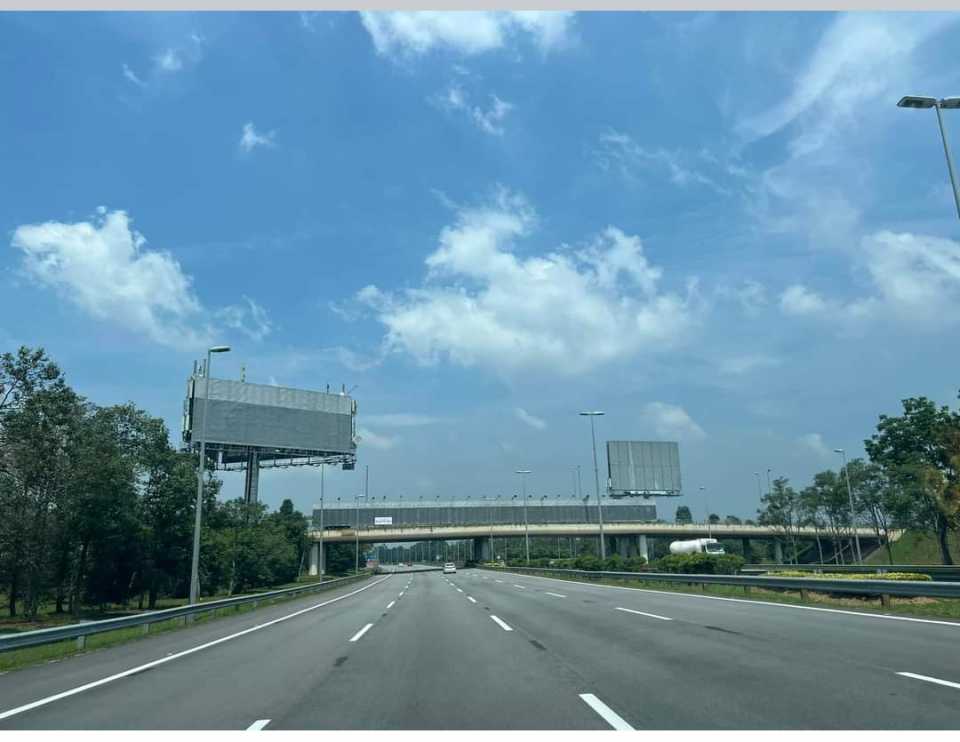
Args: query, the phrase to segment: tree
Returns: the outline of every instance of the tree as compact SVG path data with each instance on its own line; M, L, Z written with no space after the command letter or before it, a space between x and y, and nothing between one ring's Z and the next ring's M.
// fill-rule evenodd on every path
M727 515L724 519L724 524L729 525L740 525L743 523L739 517L732 515Z
M677 508L675 518L675 522L679 524L688 524L692 523L692 515L689 507L685 505L682 505Z
M721 519L718 514L713 513L708 516L708 522L711 524L719 524Z
M798 530L801 524L799 496L793 488L788 485L789 480L783 477L779 477L774 480L771 492L764 495L761 500L763 508L758 511L758 520L761 525L768 525L783 533L792 546L794 564L798 561L798 553L797 542Z
M902 509L900 514L909 526L935 534L944 564L953 564L949 550L947 536L949 529L957 527L960 476L960 417L945 406L937 407L933 401L923 397L903 399L903 414L899 416L880 415L876 433L864 444L870 459L881 467L888 480L912 501L912 507Z

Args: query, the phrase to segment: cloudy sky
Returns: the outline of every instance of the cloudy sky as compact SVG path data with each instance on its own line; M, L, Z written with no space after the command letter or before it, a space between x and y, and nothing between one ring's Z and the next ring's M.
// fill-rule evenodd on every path
M954 403L960 294L960 234L933 112L897 109L902 94L955 95L960 89L955 40L960 14L419 13L7 14L0 16L1 159L0 346L44 345L80 392L103 405L131 400L166 419L177 442L186 376L209 342L229 342L234 352L216 358L215 374L304 388L355 387L362 436L357 473L329 472L330 495L353 497L368 463L372 496L482 495L513 492L518 467L529 469L534 494L570 493L574 466L591 467L589 426L578 409L604 409L599 438L680 440L687 502L702 516L698 486L709 487L713 511L750 516L758 504L755 471L772 470L803 486L814 472L836 464L835 446L858 456L880 413L896 413L902 398L919 394ZM318 473L306 470L264 473L260 491L271 506L288 495L304 510L317 501ZM960 151L960 113L945 116ZM225 475L227 494L239 494L243 475Z

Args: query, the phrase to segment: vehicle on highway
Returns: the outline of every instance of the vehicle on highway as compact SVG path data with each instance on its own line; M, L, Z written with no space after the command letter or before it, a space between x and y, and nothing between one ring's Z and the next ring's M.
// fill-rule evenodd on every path
M456 565L453 563L445 563L443 567L443 574L447 574L456 573Z
M713 555L721 555L725 554L725 549L716 539L708 538L703 539L698 539L672 542L669 548L671 554L688 554L703 553Z

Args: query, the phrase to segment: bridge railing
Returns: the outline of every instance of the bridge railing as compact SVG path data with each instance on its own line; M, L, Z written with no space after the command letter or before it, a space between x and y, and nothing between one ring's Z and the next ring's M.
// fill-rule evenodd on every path
M234 597L114 618L9 634L0 635L0 652L74 639L79 649L84 649L87 636L133 627L142 627L144 633L148 633L150 625L175 619L185 623L197 615L226 608L251 604L256 606L260 603L326 590L346 585L370 577L369 572L357 575L320 582L307 583L293 587Z
M691 585L719 585L743 587L747 593L750 588L769 588L799 591L802 599L806 599L808 592L831 593L880 597L884 605L889 605L890 596L911 597L960 598L960 582L868 580L835 579L749 575L726 575L572 570L568 569L512 567L500 568L482 567L494 571L572 578L591 581L608 580L682 584Z

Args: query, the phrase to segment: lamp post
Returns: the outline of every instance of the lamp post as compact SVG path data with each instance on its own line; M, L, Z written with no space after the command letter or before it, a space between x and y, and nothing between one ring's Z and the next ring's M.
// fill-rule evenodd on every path
M712 525L710 519L709 497L708 496L706 487L700 485L699 489L704 495L705 504L707 519L706 517L708 528L708 538L712 538Z
M582 416L590 417L595 477L596 496L598 505L598 518L599 530L600 552L601 559L605 559L605 550L602 506L599 487L599 477L595 435L594 418L606 414L601 411L585 411L578 413Z
M758 495L758 500L763 498L762 497L761 484L760 477L760 473L758 472L754 472L755 475L757 479Z
M319 547L319 572L322 578L325 572L324 543L323 545L324 527L324 473L325 465L321 463L321 485L320 508L320 522L319 526L320 530Z
M208 348L206 363L204 370L204 400L200 434L200 447L197 477L197 485L196 506L193 543L189 603L194 604L198 602L199 594L199 558L204 477L205 471L205 452L207 416L207 410L209 398L209 383L212 353L230 352L230 346L215 346Z
M525 482L526 482L526 475L532 472L529 470L517 470L516 473L521 476L524 512L525 543L526 563L528 567L530 560L529 545L528 517L527 504L527 498Z
M766 471L767 485L767 495L771 494L771 481L770 476L772 471L769 467Z
M355 573L359 573L359 507L360 499L366 497L365 493L357 495L355 500L356 506L355 531Z
M845 472L848 492L848 496L851 519L851 527L854 533L856 548L858 562L862 562L862 556L859 538L859 535L856 529L856 522L854 505L848 467L845 456L845 449L838 448L833 451L840 454L842 459L843 468Z
M941 109L955 109L960 108L960 97L955 97L940 99L932 97L918 96L905 96L897 103L898 107L919 109L934 108L936 112L938 124L942 140L957 212L960 218L960 194L949 147L942 119Z

